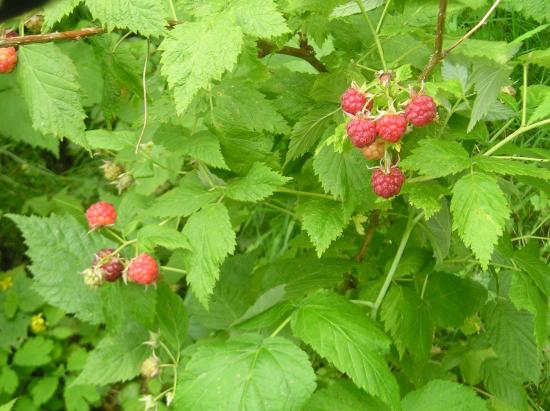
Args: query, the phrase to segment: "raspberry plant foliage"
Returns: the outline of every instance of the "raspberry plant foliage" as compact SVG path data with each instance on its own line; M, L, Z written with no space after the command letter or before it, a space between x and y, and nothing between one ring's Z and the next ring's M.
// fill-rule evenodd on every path
M99 408L201 410L466 410L525 410L549 407L548 304L550 281L548 234L550 89L543 82L548 63L546 21L550 18L542 1L448 1L193 0L59 0L47 4L33 21L44 21L37 37L25 33L25 16L4 22L0 41L0 156L6 159L6 188L2 190L2 222L10 229L7 244L25 265L0 276L0 342L0 405L18 396L14 409L57 409L61 400L67 409ZM62 332L53 327L61 317L83 337L82 346L60 343ZM56 373L56 353L78 351L63 377ZM25 367L49 378L36 388ZM505 19L521 19L510 31L500 29ZM44 306L46 320L34 311Z

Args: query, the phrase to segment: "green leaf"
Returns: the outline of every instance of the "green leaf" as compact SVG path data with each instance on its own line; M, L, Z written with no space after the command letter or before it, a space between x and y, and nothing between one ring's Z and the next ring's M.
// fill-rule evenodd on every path
M315 389L315 376L306 354L290 341L280 337L271 337L264 339L254 334L245 334L220 343L211 343L198 347L180 374L175 395L174 408L178 410L209 411L214 410L235 411L254 410L277 411L299 411Z
M439 411L443 410L454 411L487 411L486 403L471 390L465 386L454 382L442 380L432 380L422 388L408 393L402 401L403 411Z
M97 385L107 385L112 383L130 380L139 374L142 363L151 353L151 348L144 344L150 337L146 329L138 325L134 322L128 322L123 326L119 327L115 335L109 335L103 338L92 352L88 356L84 369L73 383L73 385L80 385L84 384Z
M429 306L430 316L439 327L460 327L466 318L477 312L484 302L487 296L487 292L485 288L479 284L471 280L462 278L451 274L440 273L434 272L428 276L424 299Z
M533 318L529 312L525 311L518 311L509 301L503 300L495 300L488 304L483 313L483 317L487 328L487 338L498 356L508 370L518 375L523 381L528 380L533 382L537 382L540 374L539 359L539 354L535 339L534 331Z
M477 156L473 158L473 165L478 167L487 172L492 172L503 175L524 176L528 176L548 180L550 179L550 170L531 164L524 163L520 161L508 159L503 159L486 156Z
M368 411L388 411L389 409L385 404L369 395L355 386L348 380L338 380L327 387L316 391L304 409L308 411L355 411L359 410Z
M276 188L286 184L290 179L271 169L263 163L255 163L246 176L235 180L230 183L227 188L227 196L235 200L256 202L272 195Z
M218 191L210 191L201 183L196 174L192 173L182 179L177 187L158 197L152 205L146 212L150 215L160 217L172 217L181 216L186 217L192 214L208 204L213 202L220 197L221 193Z
M9 395L13 394L19 385L19 381L18 374L7 366L2 366L0 374L0 392L3 392Z
M483 382L487 390L501 400L505 402L505 407L495 409L506 411L529 411L528 397L522 382L521 377L511 371L506 365L504 361L498 358L491 358L481 363L481 371L483 378Z
M402 168L406 170L415 170L423 175L435 178L441 177L457 173L469 167L470 163L468 154L459 142L436 139L424 139L419 142L417 147L412 150L411 154L400 163Z
M82 0L57 0L46 3L44 7L44 20L42 28L43 32L49 32L57 22L58 22L64 17L70 14Z
M0 411L11 411L17 400L17 398L15 398L13 399L7 403L0 405Z
M25 342L16 352L13 359L13 364L18 366L27 367L37 367L49 363L51 359L50 355L54 347L53 341L40 336L27 339Z
M403 194L408 194L408 200L411 205L423 211L425 219L429 219L441 209L441 197L447 194L447 189L439 184L431 182L423 183L406 184L401 192Z
M30 393L32 398L35 405L40 405L45 403L52 397L55 392L57 388L59 383L59 379L54 376L47 376L36 381L35 384L31 386Z
M221 79L221 75L235 66L243 44L243 32L226 14L219 14L218 16L196 22L187 22L176 27L161 44L160 48L163 52L161 59L162 65L161 70L174 94L178 115L185 111L199 90L207 88L212 81Z
M499 65L503 65L509 61L517 52L521 48L521 44L513 43L507 43L503 41L469 39L461 44L459 48L456 49L456 53L460 53L479 62L480 58L487 59L487 63L491 63L495 66ZM444 48L449 47L459 39L457 38L452 38L447 35L444 44Z
M18 54L19 63L17 73L19 83L28 106L34 128L44 134L52 135L60 139L66 137L73 139L78 142L82 137L84 130L84 120L86 116L82 107L79 94L78 74L72 61L53 44L47 44L31 45L20 47Z
M170 347L173 353L179 353L183 347L187 339L188 319L186 311L182 300L176 293L172 292L167 284L160 284L158 292L157 305L156 310L159 322L159 330L161 339Z
M325 104L312 107L310 111L299 119L294 126L291 133L289 148L286 157L286 162L300 157L312 149L313 147L327 131L329 127L334 121L334 116L338 110L334 104Z
M330 15L330 18L339 18L361 13L361 10L358 5L356 1L348 1L347 3L342 5L335 8ZM372 10L384 4L384 0L361 0L366 11Z
M183 229L183 233L188 239L192 253L189 259L189 267L187 280L194 294L204 306L208 306L208 297L212 292L219 277L220 266L227 255L233 253L235 246L235 234L232 228L228 212L223 204L217 203L205 207L191 216Z
M65 385L64 396L66 411L88 411L93 403L99 403L101 397L96 387L89 385L79 385L77 386Z
M156 299L156 288L143 289L143 286L134 283L124 284L124 282L116 282L110 286L101 287L101 300L103 308L105 321L107 329L115 331L120 328L124 327L125 324L134 321L140 324L145 328L152 329L155 325L156 313L155 315Z
M389 349L389 339L361 309L343 297L333 293L317 293L305 299L292 315L291 324L293 333L331 362L341 371L349 375L358 387L365 389L368 393L380 399L386 403L393 409L399 409L399 389L396 381L383 358Z
M103 318L100 299L98 292L85 285L84 281L80 273L90 266L90 260L97 251L111 244L95 233L87 233L85 229L71 217L67 216L62 217L54 215L47 218L15 216L9 216L17 225L22 232L28 247L27 255L31 258L32 262L30 269L34 276L34 289L49 303L60 308L69 313L74 313L80 319L96 324L102 322Z
M91 148L98 149L120 151L126 148L133 147L137 141L137 137L135 133L131 131L114 131L103 129L99 129L95 130L90 130L85 132L85 139L87 143Z
M547 92L544 96L543 100L538 104L533 112L529 118L526 124L531 124L539 120L546 118L550 115L550 92Z
M26 105L19 89L10 89L0 92L0 135L37 147L45 148L56 155L58 154L59 141L56 137L43 135L32 128L31 119Z
M494 178L482 173L474 172L463 177L453 187L453 197L451 203L451 210L453 217L453 230L457 230L461 238L467 246L471 248L483 267L487 266L498 238L502 235L506 221L511 213L503 192Z
M302 214L302 223L312 242L315 246L318 258L320 257L333 241L341 235L349 219L344 216L341 203L335 201L319 199L315 199L307 202L302 205L300 209L300 214Z
M511 73L511 68L502 64L480 60L474 66L474 70L472 74L472 79L476 93L477 94L472 107L472 112L470 117L470 121L468 125L468 132L472 131L477 122L483 118L490 110L494 103L501 89L507 82Z
M164 34L164 11L160 2L153 0L85 0L87 6L95 19L98 19L108 30L121 29L126 29L132 32L141 34L147 37L152 36L159 36Z
M283 17L277 9L276 3L272 0L236 0L231 6L236 18L237 23L242 29L245 34L265 38L281 35L288 32L289 30Z
M546 68L550 68L550 48L544 50L535 50L525 54L519 57L519 60L524 62L533 64L541 66Z
M550 296L550 267L540 259L538 247L534 244L531 244L515 252L513 259L516 263L531 279L534 283L546 296Z
M173 228L165 226L161 226L154 224L143 226L137 233L137 240L139 244L151 250L152 250L157 246L161 246L171 250L178 248L189 248L189 245L185 236L179 231Z
M440 263L448 256L450 250L452 230L451 227L451 218L449 210L448 202L445 197L440 200L441 204L441 210L422 224L419 227L425 227L428 240L431 245L437 262Z

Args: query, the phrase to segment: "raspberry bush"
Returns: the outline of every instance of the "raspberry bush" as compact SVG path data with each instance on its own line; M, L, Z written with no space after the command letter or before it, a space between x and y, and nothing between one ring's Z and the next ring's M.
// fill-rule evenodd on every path
M480 1L242 0L222 1L130 0L56 0L16 13L24 2L0 2L0 186L0 410L355 411L420 411L431 410L538 411L550 408L549 300L550 290L550 166L550 89L547 85L549 31L546 1Z

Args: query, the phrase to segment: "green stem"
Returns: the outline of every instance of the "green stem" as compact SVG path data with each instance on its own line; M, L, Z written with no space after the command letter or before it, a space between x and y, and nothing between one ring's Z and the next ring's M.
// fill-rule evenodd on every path
M169 4L173 18L176 22L178 20L176 11L174 5L173 0L169 0Z
M371 314L372 319L376 319L378 311L389 288L401 259L410 235L415 225L423 216L422 212L414 218L412 212L409 215L407 224L397 251L389 271L386 276L385 281L375 301Z
M126 240L120 236L111 229L107 227L106 226L106 231L110 234L118 240L116 241L118 241L124 245L127 245L127 240Z
M291 318L291 316L289 316L280 324L270 336L271 337L273 337L279 334L280 331L290 322Z
M320 193L310 192L295 190L284 187L279 188L274 191L282 193L293 194L299 196L306 196L320 198L336 201L338 201L337 199L332 196Z
M376 33L378 34L380 32L383 22L384 19L388 9L391 2L391 0L387 0L381 15L378 22L376 29Z
M373 308L374 307L374 303L369 301L361 300L349 300L353 303L357 305L361 305L366 306Z
M355 0L363 15L372 34L379 54L382 64L383 68L386 73L387 67L385 59L384 54L380 41L379 37L376 30L371 21L365 8L362 0Z
M520 127L514 132L502 140L484 153L485 156L489 156L505 145L516 137L526 132L535 128L540 127L547 124L550 124L550 118L544 120L525 126Z
M522 104L522 114L521 127L525 126L527 119L527 97L528 91L527 93L528 83L528 68L529 64L525 63L523 66L523 83Z
M494 135L490 138L489 143L491 143L497 139L515 120L513 117L512 119L508 120Z
M178 273L187 274L187 270L186 272L185 270L172 267L165 266L161 266L160 269L164 271L173 272Z

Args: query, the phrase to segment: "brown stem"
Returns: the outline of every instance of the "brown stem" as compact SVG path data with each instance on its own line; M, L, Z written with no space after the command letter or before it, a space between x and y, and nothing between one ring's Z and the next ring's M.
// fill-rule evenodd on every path
M306 61L315 68L318 72L328 72L327 68L321 61L316 58L313 48L308 44L301 41L301 46L300 48L285 46L278 48L275 44L265 40L258 40L257 44L259 48L258 55L260 57L264 57L270 54L274 53L287 55L300 58Z
M367 252L369 246L372 240L377 227L379 223L380 210L374 210L371 214L368 227L363 241L360 250L355 258L357 262L362 262Z
M65 40L78 40L87 37L105 33L104 28L96 27L95 27L63 32L57 32L45 34L20 36L5 38L0 38L0 47L10 47L38 43L44 43Z
M437 19L436 30L436 36L435 40L434 51L431 56L427 64L423 70L420 76L419 81L425 81L433 71L442 58L442 51L445 23L447 4L447 0L440 0L439 5L439 10Z

